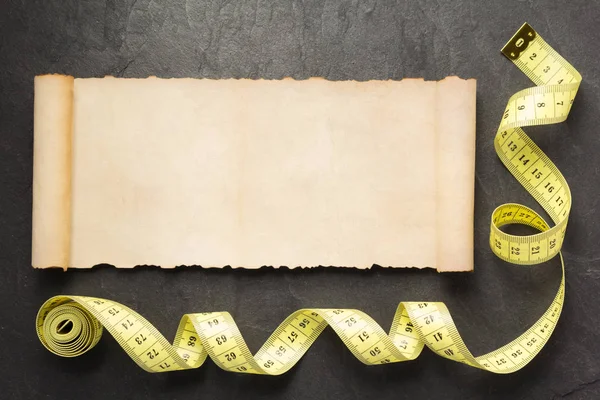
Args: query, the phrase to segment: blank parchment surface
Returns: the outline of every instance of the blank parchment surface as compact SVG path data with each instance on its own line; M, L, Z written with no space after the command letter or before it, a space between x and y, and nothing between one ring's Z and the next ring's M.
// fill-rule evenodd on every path
M42 228L55 232L51 240L69 244L68 267L87 268L102 262L125 268L145 264L173 267L179 265L226 266L256 268L263 266L341 266L365 268L372 265L430 267L440 270L472 270L472 247L475 116L475 81L449 78L437 83L414 79L400 81L334 82L318 79L301 81L158 79L68 79L58 76L43 76L36 79L36 142L46 102L37 95L49 96L44 83L73 85L72 128L64 133L71 146L71 187L70 224ZM55 259L35 251L48 251L34 243L34 267L52 266ZM34 198L34 215L52 213L45 205L56 207L55 203ZM438 232L445 228L454 236L453 246L443 245ZM35 158L52 159L51 149L36 149ZM34 218L34 234L45 222ZM56 175L56 182L66 180ZM53 178L40 174L46 181Z

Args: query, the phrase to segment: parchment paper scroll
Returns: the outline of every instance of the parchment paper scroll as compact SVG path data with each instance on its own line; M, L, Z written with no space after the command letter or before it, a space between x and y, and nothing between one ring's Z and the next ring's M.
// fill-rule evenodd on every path
M473 269L473 225L476 81L450 77L439 82L414 79L391 81L263 80L235 80L80 78L46 74L35 79L33 239L32 261L33 267L89 268L102 262L125 268L146 264L168 268L181 265L224 266L251 268L266 266L310 267L322 265L366 268L376 264L387 267L431 267L441 271L468 271Z

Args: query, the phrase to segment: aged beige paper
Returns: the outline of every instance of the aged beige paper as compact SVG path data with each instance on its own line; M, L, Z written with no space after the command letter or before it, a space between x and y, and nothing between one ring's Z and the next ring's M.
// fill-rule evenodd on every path
M148 264L169 268L180 265L257 268L262 266L287 267L339 266L365 268L375 265L395 267L429 267L444 271L468 271L473 269L473 221L476 81L450 77L439 82L416 79L394 81L260 80L132 79L79 79L49 74L35 79L34 177L32 266L37 267L88 268L103 262L125 268Z

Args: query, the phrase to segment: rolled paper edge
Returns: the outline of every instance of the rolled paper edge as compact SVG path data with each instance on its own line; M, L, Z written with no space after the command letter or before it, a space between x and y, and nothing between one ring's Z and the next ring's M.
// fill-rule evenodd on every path
M474 198L475 164L476 112L476 79L463 80L453 76L438 82L436 99L437 119L436 123L437 179L436 197L437 267L438 272L459 272L474 271ZM451 166L458 162L469 162L460 169ZM463 90L457 90L459 84ZM464 92L463 96L456 95Z
M34 83L34 135L32 225L32 267L37 268L60 267L66 270L70 263L71 199L71 169L72 159L71 155L72 135L74 78L70 76L58 75L35 76Z

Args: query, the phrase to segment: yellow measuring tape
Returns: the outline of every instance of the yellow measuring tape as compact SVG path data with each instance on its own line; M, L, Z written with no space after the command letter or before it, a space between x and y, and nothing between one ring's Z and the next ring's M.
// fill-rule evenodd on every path
M87 352L99 341L104 327L140 367L151 373L196 368L202 365L208 356L222 369L233 372L278 375L292 369L327 325L331 326L355 357L367 365L384 364L416 359L425 345L442 357L496 373L509 373L519 370L534 358L548 340L558 321L564 297L564 263L560 255L563 274L557 294L550 307L538 321L523 334L503 347L482 356L474 357L463 342L446 306L440 302L403 302L398 305L389 335L366 313L352 309L301 309L284 320L255 355L250 352L231 315L227 312L212 312L183 315L172 346L143 316L125 306L110 300L80 296L56 296L44 303L37 316L36 325L39 338L47 349L60 356L73 357ZM555 166L520 127L561 122L566 119L581 81L581 75L542 39L528 24L524 24L501 51L539 86L520 91L510 98L495 138L495 148L502 162L551 217L554 223L553 228L535 211L520 204L504 204L493 211L490 238L491 249L499 258L515 264L529 265L542 263L560 253L571 205L571 194L565 179ZM540 233L527 236L514 236L499 230L505 224L525 224L537 229Z

